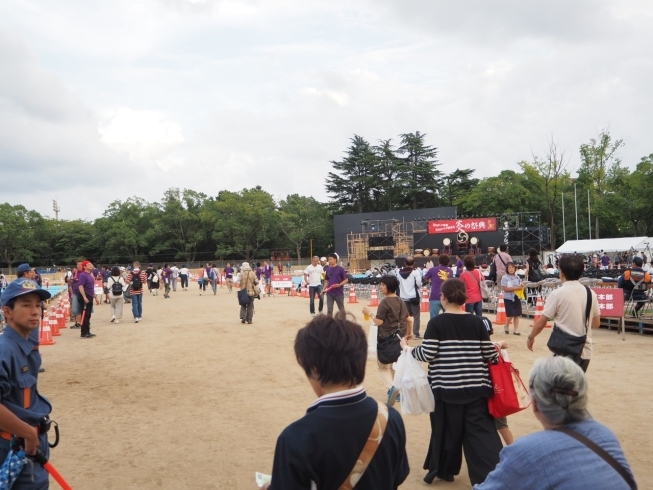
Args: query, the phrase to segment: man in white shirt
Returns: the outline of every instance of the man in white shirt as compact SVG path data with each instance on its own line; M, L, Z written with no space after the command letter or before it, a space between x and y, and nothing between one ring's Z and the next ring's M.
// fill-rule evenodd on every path
M586 336L585 344L580 355L573 359L585 372L588 368L592 350L592 329L600 327L600 310L596 293L590 290L590 296L591 302L589 318L585 318L587 299L587 289L578 282L584 271L583 257L576 255L565 255L559 261L560 278L563 285L549 294L547 298L542 316L535 322L531 333L527 339L527 348L532 351L535 337L544 329L548 320L555 318L555 326L567 334L576 337Z
M176 265L176 263L175 262L171 268L172 274L171 279L172 291L176 291L178 276L179 278L179 269Z
M314 256L312 259L312 263L304 270L304 281L308 284L310 301L309 306L311 315L315 316L315 295L317 294L319 298L318 312L322 313L323 309L322 280L324 271L323 266L320 265L320 260L318 256Z

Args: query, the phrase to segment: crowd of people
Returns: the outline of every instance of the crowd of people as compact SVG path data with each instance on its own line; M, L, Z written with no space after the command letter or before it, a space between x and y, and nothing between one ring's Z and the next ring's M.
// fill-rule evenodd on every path
M586 375L592 352L592 329L599 327L600 313L596 294L579 282L587 265L579 255L564 255L557 264L561 287L549 293L543 313L527 336L526 346L530 351L549 320L556 320L548 346L553 356L536 362L528 383L533 414L545 430L514 440L505 419L495 419L489 413L487 401L494 393L488 367L508 348L507 341L491 342L492 325L482 312L484 272L471 256L457 257L454 269L449 255L439 255L437 265L421 271L413 257L406 257L403 266L380 274L381 301L375 313L368 306L361 311L378 326L377 349L390 344L394 358L377 358L377 370L387 394L386 403L376 403L363 388L368 349L365 331L344 309L344 288L350 278L335 252L321 258L315 256L301 277L309 292L309 312L314 318L297 333L294 346L296 358L317 398L304 417L288 426L279 436L274 455L272 479L266 488L330 488L397 489L410 472L406 448L406 435L401 416L393 407L402 394L393 384L394 362L405 348L415 359L428 364L428 379L436 407L430 414L431 435L423 466L425 482L452 481L460 473L463 454L466 460L469 478L475 489L516 488L636 488L635 480L617 438L607 427L592 419L587 410L588 390ZM0 429L22 437L28 455L47 448L47 434L35 434L27 429L35 417L47 417L52 407L38 393L35 383L42 363L38 351L38 329L43 310L42 301L51 298L34 269L23 263L14 282L0 277L2 313L9 327L0 338L0 389L0 402L18 405L26 401L14 399L22 381L9 366L26 366L35 381L25 411L0 410ZM97 267L87 259L65 274L73 317L82 339L92 339L91 320L95 306L108 303L111 323L121 322L125 302L130 302L135 323L142 321L144 291L155 297L162 288L165 300L178 289L187 291L192 272L185 266L132 263L131 267ZM272 294L274 267L266 261L253 268L248 261L232 267L230 262L221 270L210 262L196 272L200 296L210 288L215 295L222 280L230 293L236 285L247 301L239 299L241 323L253 324L255 299ZM536 251L530 253L520 277L516 263L502 245L488 272L505 296L507 322L504 332L519 335L522 299L515 293L544 273ZM638 256L617 282L638 312L649 299L651 277ZM420 289L430 284L428 325L421 329ZM0 459L13 448L0 433ZM33 477L42 481L44 475L37 471ZM415 346L408 341L422 340Z

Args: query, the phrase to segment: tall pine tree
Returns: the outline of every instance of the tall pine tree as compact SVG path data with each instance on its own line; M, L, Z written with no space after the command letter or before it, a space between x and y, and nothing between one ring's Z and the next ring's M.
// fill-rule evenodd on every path
M442 172L438 170L437 148L425 144L425 134L418 132L401 134L401 145L398 149L399 154L404 155L402 164L399 170L398 180L401 184L403 190L404 204L414 209L438 206L438 189Z

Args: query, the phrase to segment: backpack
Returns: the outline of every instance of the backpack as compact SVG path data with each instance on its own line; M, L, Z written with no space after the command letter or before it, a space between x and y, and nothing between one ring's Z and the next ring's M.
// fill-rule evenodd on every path
M215 273L215 269L211 268L213 269L210 270L209 277L212 281L215 280L216 276Z
M491 321L488 317L482 316L481 319L488 332L489 335L492 335L494 333L493 328L493 326Z
M157 273L155 273L152 277L151 282L154 283L158 283L159 281L159 277Z
M132 272L131 290L133 291L137 291L142 290L143 286L141 278L141 274L140 269L138 273Z
M112 276L113 283L111 287L111 292L113 296L119 296L123 295L123 291L121 283Z
M531 261L529 258L528 262L529 268L529 275L532 279L532 282L538 282L543 281L545 277L541 270L542 264L538 261Z
M497 278L497 274L496 265L495 261L492 261L492 262L489 269L488 280L490 280L494 282L496 282Z

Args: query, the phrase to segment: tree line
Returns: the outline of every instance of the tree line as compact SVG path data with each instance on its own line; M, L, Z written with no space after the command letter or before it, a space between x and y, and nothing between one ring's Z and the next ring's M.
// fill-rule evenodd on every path
M103 263L125 263L137 260L152 262L185 262L266 258L275 250L290 250L294 258L308 257L311 251L320 255L333 251L333 215L338 214L455 206L461 216L499 216L504 213L541 211L542 225L551 227L552 249L556 248L564 236L568 239L576 238L575 204L574 195L578 196L578 238L595 238L645 235L653 231L653 200L649 198L653 183L653 154L643 157L632 171L619 159L618 152L624 143L605 130L579 147L580 167L575 173L569 169L569 157L551 138L545 151L520 161L518 171L504 170L495 176L477 179L473 169L457 169L449 174L442 171L437 148L426 143L426 134L418 132L399 135L397 146L389 138L372 145L358 134L352 137L342 159L333 162L324 184L330 200L324 204L312 197L293 194L277 202L271 194L259 187L234 192L221 190L216 197L190 190L167 190L159 202L148 202L137 196L111 203L100 218L93 221L51 219L20 205L0 204L0 266L10 266L26 260L42 266L73 263L87 257ZM588 193L592 220L588 220ZM563 229L563 202L565 225Z
M602 130L598 135L579 146L580 168L574 173L569 168L569 157L551 137L545 151L518 162L519 171L504 170L495 176L477 179L473 169L458 169L448 174L443 172L437 157L437 148L427 144L425 134L420 132L401 134L395 146L390 138L374 145L358 134L352 137L342 159L331 162L334 170L327 175L326 188L336 214L454 206L462 216L499 216L504 213L541 212L542 224L551 228L552 250L565 238L576 239L576 204L578 208L578 239L599 238L646 235L653 230L653 200L649 197L653 184L653 154L643 157L632 171L618 158L618 151L624 144L623 140L615 140L607 130ZM563 202L565 222L563 230Z
M236 192L222 191L216 196L210 196L188 189L181 191L173 189L166 191L160 202L148 202L138 197L112 202L100 218L93 221L77 220L54 220L19 205L0 204L0 262L9 267L27 260L38 266L49 266L74 263L83 258L92 258L100 263L127 263L137 260L148 262L208 262L216 260L266 258L275 250L290 250L295 258L308 256L309 252L325 254L333 247L333 219L329 208L313 198L294 194L276 203L273 196L259 187Z

